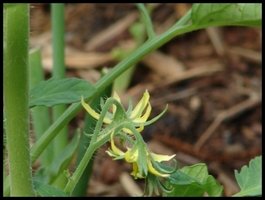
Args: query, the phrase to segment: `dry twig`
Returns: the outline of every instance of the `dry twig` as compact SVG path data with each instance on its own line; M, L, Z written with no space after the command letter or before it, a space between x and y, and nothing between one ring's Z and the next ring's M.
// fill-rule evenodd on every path
M213 27L209 28L207 28L206 31L209 36L210 39L216 52L219 56L223 56L225 52L225 49L221 38L219 32L220 29Z
M171 101L174 101L189 97L190 96L197 92L197 88L188 88L190 89L186 89L186 90L174 93L171 93L167 95L163 96L159 98L157 98L151 101L153 106L156 106L167 103Z
M236 47L230 47L227 49L228 53L230 53L236 55L238 55L250 60L259 64L260 64L262 60L261 53L256 51L244 48Z
M85 46L86 46L85 49L89 51L90 51L96 48L101 45L103 45L107 42L114 38L129 28L132 23L136 20L138 16L138 12L133 12L124 18L123 18L98 34L90 40L88 42Z
M175 59L171 56L169 56L159 51L156 51L152 53L144 58L142 62L145 64L155 72L161 76L162 77L169 77L175 74L177 74L183 71L185 68L183 64Z

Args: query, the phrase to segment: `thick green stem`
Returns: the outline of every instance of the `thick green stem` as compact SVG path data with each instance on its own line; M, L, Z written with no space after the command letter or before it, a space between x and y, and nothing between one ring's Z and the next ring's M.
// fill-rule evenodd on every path
M16 4L14 5L10 5L4 8L4 109L6 121L6 133L9 167L11 196L35 196L32 181L31 166L29 150L29 117L28 100L29 96L28 75L28 49L29 27L29 4Z
M154 38L154 39L150 40L145 43L129 56L121 62L114 67L107 75L102 78L95 84L96 90L87 97L86 101L90 100L96 95L103 91L106 87L112 83L115 79L117 77L129 68L139 61L146 55L154 50L158 48L178 35L179 35L199 29L199 27L195 27L191 25L185 25L190 18L190 12L188 12L179 22L163 34ZM35 144L32 148L31 154L32 156L33 163L39 156L52 139L56 136L58 131L62 129L79 111L81 108L81 103L75 103L70 106L67 109L57 120L44 134Z

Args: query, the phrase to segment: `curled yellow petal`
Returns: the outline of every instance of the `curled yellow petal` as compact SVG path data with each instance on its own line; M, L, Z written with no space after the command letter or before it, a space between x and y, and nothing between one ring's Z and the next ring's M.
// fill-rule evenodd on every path
M130 134L128 135L133 135L133 133L130 129L126 128L121 129L126 133ZM139 132L141 132L144 128L144 126L142 125L138 128L135 129Z
M89 114L94 118L98 120L99 120L100 115L92 109L89 105L90 104L85 103L83 96L81 98L81 103L82 105ZM111 123L111 120L110 119L105 117L103 120L104 123L109 124Z
M149 116L150 116L151 110L151 105L148 101L148 104L145 114L141 117L134 119L133 122L138 123L142 123L146 122Z
M130 135L133 135L133 133L130 129L126 128L121 129L126 133ZM142 125L139 127L135 129L139 132L142 132L144 130L144 126Z
M158 162L167 161L171 160L174 156L175 158L175 154L170 156L166 155L151 153L150 152L152 159L153 157L153 160Z
M140 117L147 104L149 101L150 96L147 90L146 90L143 95L141 99L135 107L132 112L130 118L133 119L137 117Z
M115 144L113 134L114 136L114 132L112 132L111 135L111 148L114 153L118 156L124 155L124 152L122 151L118 148L117 148Z
M143 131L144 127L144 125L142 125L138 128L135 129L139 132Z
M126 128L121 129L126 133L127 133L131 135L134 133L130 130L131 129Z
M163 174L157 171L153 166L151 160L148 160L148 171L153 174L157 176L166 177L170 176L168 175L170 174Z
M113 157L117 157L118 156L111 151L107 150L105 151L109 156Z

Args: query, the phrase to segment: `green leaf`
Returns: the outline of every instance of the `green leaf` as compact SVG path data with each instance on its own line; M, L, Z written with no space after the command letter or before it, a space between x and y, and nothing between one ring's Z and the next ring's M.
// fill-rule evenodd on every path
M75 134L76 134L72 140L64 149L54 160L50 168L48 169L51 176L53 180L61 174L66 169L70 162L74 154L77 149L80 139L80 133L76 132Z
M80 101L82 95L85 98L94 93L95 91L95 87L90 83L85 80L76 78L65 78L63 79L51 79L44 81L41 82L34 87L30 92L30 107L37 106L37 105L42 106L52 106L60 104L68 104Z
M65 197L67 196L66 193L65 193L60 189L47 184L43 184L42 182L36 181L32 183L34 183L34 186L38 196L45 197L61 197L61 196Z
M55 197L62 196L68 196L62 190L48 184L48 177L46 171L47 170L43 168L39 168L37 172L36 171L33 177L33 185L35 190L37 194L37 196L57 196Z
M256 196L261 195L261 179L262 175L261 168L262 156L259 156L254 159L251 160L249 164L249 167L245 166L242 167L240 172L239 173L236 169L235 172L235 176L240 188L240 192L234 195L235 196Z
M214 4L208 3L201 3L203 4L197 3L199 4L193 4L192 9L192 23L196 25L203 25L207 26L212 25L212 26L225 25L232 25L253 26L261 26L262 16L262 12L261 3L212 3Z
M170 192L164 194L167 196L184 196L182 197L191 196L203 196L205 192L206 193L210 196L221 196L223 189L223 188L214 178L214 177L208 174L207 167L204 163L201 163L190 166L188 166L181 168L183 169L178 170L169 177L169 184L175 188Z

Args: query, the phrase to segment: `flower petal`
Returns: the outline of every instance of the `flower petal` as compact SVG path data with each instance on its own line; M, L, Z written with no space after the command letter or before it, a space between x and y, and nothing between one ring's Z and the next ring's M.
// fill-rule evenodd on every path
M157 171L153 166L151 160L148 160L148 168L149 172L157 176L166 177L170 176L168 175L170 174L163 174Z
M135 129L139 132L143 131L144 127L144 125L142 125L138 128Z
M135 107L132 112L130 117L131 119L135 119L136 117L140 117L142 113L149 101L150 96L147 90L146 90L143 95L141 99Z
M130 129L126 128L121 129L126 133L130 134L128 135L133 135L133 133ZM143 131L144 127L142 124L141 126L135 129L139 132Z
M113 160L117 160L124 159L124 157L125 156L121 155L120 156L113 153L113 150L112 152L110 149L105 151L110 157L113 157Z
M113 138L114 134L114 130L111 134L111 148L114 154L116 154L118 156L123 156L124 154L125 153L118 148L116 146L114 142L114 136Z
M127 133L131 135L134 133L130 130L131 129L126 128L121 129L126 133Z
M174 156L175 157L176 154L170 156L166 155L151 153L150 152L152 159L153 157L153 160L158 162L167 161L171 160Z
M151 109L151 105L148 101L148 107L147 105L146 111L142 117L137 118L132 121L135 123L142 123L146 122L149 116L150 116L151 111L152 107Z
M112 152L114 151L108 150L104 151L110 156L113 157L117 157L117 155Z
M89 114L94 118L98 120L99 120L100 115L92 109L89 105L90 104L85 103L83 96L81 98L81 103L82 105ZM103 122L107 124L110 124L111 122L112 121L108 118L104 117Z

